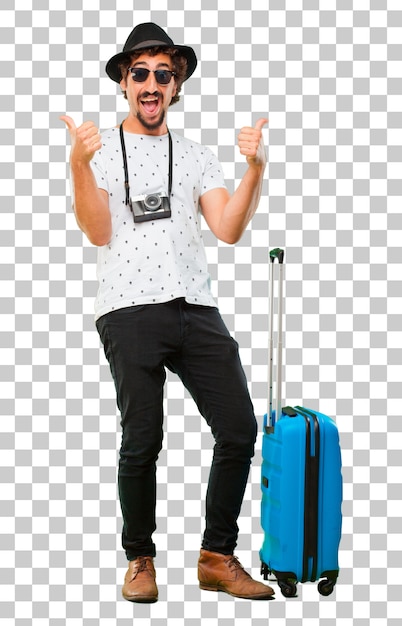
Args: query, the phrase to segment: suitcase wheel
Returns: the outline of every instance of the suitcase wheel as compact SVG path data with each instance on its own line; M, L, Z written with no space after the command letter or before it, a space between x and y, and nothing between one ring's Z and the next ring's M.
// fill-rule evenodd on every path
M332 594L335 585L334 581L327 579L323 579L325 580L321 580L318 584L318 590L320 594L324 596L328 596Z
M291 580L278 580L278 584L281 590L283 596L287 597L288 598L295 597L297 594L297 586L295 582Z
M264 580L268 580L268 577L270 572L268 566L263 562L261 562L261 568L260 572L263 577Z

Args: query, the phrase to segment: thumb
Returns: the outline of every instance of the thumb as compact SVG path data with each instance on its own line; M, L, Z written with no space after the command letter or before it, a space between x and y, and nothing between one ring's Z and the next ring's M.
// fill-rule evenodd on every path
M60 116L60 120L64 121L71 135L73 135L74 134L76 130L76 126L74 121L70 116L66 115L62 116Z
M255 129L258 130L262 130L263 127L268 123L268 119L266 118L262 118L258 119L255 125Z

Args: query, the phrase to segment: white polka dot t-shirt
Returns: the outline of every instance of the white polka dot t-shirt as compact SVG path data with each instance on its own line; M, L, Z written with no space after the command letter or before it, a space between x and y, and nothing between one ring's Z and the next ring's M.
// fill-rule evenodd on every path
M214 188L225 187L221 165L210 149L171 132L173 149L172 172L171 217L134 224L132 211L125 203L124 171L119 132L119 127L102 132L102 148L94 156L91 164L98 186L109 192L109 203L112 219L112 236L109 244L98 248L97 272L99 285L95 306L95 320L111 311L125 307L166 302L183 296L188 303L208 306L217 306L210 291L210 279L201 231L199 199L202 194ZM142 135L124 132L131 197L153 193L168 192L169 148L168 134L161 136Z

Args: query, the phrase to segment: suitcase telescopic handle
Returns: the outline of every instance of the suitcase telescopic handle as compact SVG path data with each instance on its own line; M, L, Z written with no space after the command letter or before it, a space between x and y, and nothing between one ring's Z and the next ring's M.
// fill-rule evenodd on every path
M282 325L283 305L283 268L285 252L280 248L275 248L269 252L270 261L269 276L270 291L269 298L269 334L268 338L269 348L268 371L269 390L268 397L268 409L267 413L268 417L268 426L272 426L273 384L273 328L274 306L274 263L277 258L279 265L278 302L278 323L277 346L276 408L275 419L279 420L282 413Z
M285 251L283 249L279 248L274 248L276 249L271 250L269 254L271 262L273 263L277 258L279 263L279 264L283 264L284 260Z

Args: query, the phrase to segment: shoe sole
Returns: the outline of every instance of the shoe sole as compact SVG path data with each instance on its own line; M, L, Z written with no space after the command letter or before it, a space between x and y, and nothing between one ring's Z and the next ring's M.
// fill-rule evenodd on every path
M158 601L158 596L154 597L144 596L128 597L122 594L124 599L127 601L135 603L147 604L154 603Z
M227 594L237 598L253 600L267 600L274 599L274 594L249 595L240 595L232 593L223 587L201 583L200 582L199 587L201 590L227 593Z

